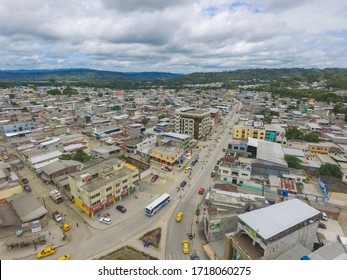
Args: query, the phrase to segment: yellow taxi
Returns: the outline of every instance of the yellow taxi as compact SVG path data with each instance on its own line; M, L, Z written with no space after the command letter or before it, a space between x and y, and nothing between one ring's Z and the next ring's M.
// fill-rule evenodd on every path
M176 221L179 222L182 220L183 216L183 212L178 212L176 217Z
M183 240L182 243L182 250L184 254L189 254L189 244L188 240Z
M46 248L42 251L37 254L38 259L39 258L43 258L50 255L54 254L56 251L55 247L53 246Z
M188 173L190 170L187 166L184 170L184 173Z
M66 232L70 230L70 225L66 223L63 223L61 226L64 232Z
M57 259L58 260L71 260L70 255L68 254L66 254L62 256Z

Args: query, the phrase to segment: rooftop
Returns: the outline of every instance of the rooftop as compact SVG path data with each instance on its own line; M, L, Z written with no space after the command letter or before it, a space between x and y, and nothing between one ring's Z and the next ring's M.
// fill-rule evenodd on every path
M269 206L265 208L260 209L239 215L239 219L257 232L257 234L265 239L268 239L296 225L312 218L320 213L319 211L301 201L297 199L292 199L287 201L286 201Z

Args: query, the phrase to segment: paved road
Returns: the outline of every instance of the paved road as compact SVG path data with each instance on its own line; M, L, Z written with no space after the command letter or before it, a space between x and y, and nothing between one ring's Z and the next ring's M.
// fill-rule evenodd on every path
M200 153L200 162L194 166L192 173L192 178L190 181L191 187L185 192L187 192L182 198L174 212L175 213L182 211L184 216L181 222L176 222L175 215L172 216L169 224L166 259L176 260L189 259L192 253L197 253L201 259L209 259L200 246L205 243L205 241L202 232L196 231L197 226L193 226L197 219L196 215L196 210L203 199L203 196L199 195L198 191L200 187L204 187L206 189L214 183L214 182L210 175L217 161L226 154L221 149L226 148L231 137L231 128L239 118L239 116L236 112L240 105L236 105L233 109L225 118L223 126L218 127L216 132L208 142L204 144L205 148ZM190 246L190 254L183 254L181 246L183 240L188 239ZM189 240L187 234L189 233L193 233L195 237L194 239Z

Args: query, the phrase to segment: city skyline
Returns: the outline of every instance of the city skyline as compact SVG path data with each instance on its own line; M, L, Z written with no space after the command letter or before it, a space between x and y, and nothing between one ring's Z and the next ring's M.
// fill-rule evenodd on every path
M147 72L151 71L181 73L220 71L251 68L287 68L298 67L307 68L346 67L347 22L346 16L347 4L344 0L322 1L302 1L296 0L288 2L253 0L232 1L228 0L178 0L174 1L138 0L116 1L106 0L67 1L35 0L14 2L5 0L0 5L0 14L3 24L0 34L1 47L0 52L0 70L28 69L89 68L93 69L125 72Z

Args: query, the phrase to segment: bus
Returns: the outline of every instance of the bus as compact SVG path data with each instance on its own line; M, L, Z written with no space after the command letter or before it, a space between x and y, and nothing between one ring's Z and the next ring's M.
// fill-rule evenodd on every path
M165 193L151 203L145 208L145 212L147 216L151 217L152 216L158 211L170 202L170 195L166 193Z

